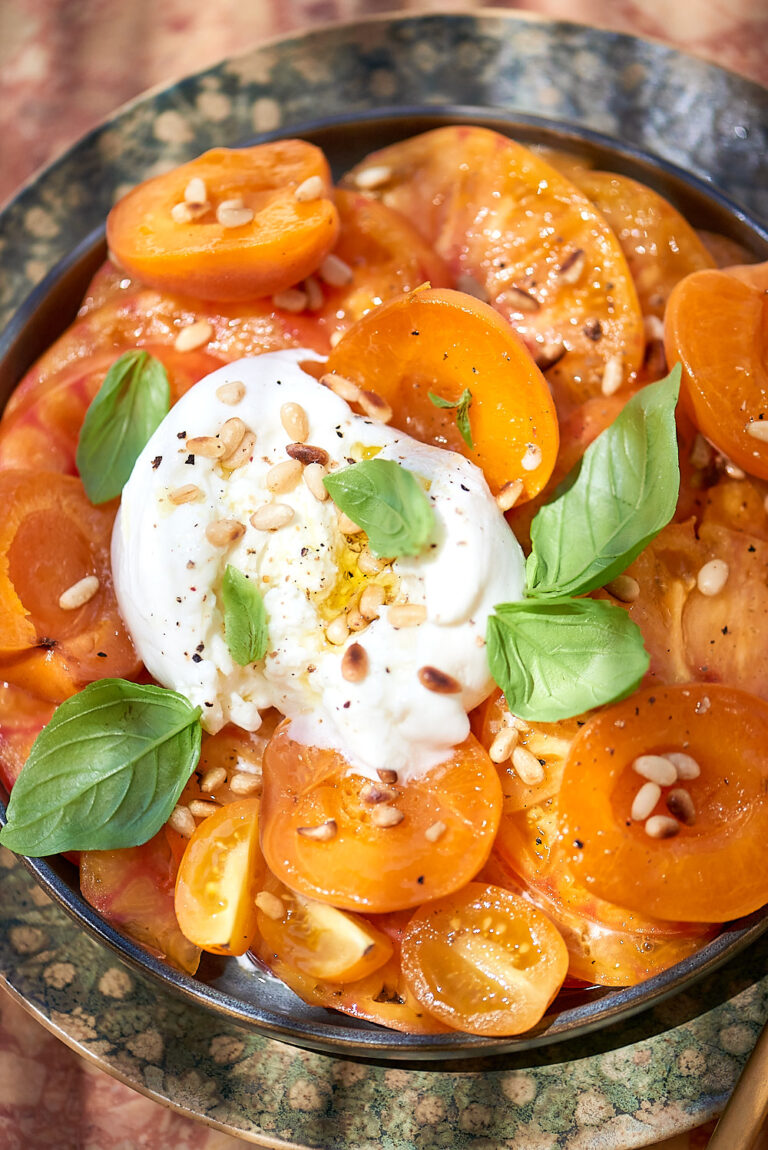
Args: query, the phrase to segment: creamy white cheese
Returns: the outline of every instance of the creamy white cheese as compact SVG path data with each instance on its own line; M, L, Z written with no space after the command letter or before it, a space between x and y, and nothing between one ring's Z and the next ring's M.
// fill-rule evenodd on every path
M137 461L123 495L112 543L113 578L120 608L143 662L159 682L180 692L202 708L204 727L213 733L228 721L256 731L262 710L273 706L292 719L292 735L303 742L338 748L355 770L373 777L378 769L396 769L403 782L444 760L469 731L467 713L492 690L484 642L487 617L496 603L522 598L524 567L522 552L477 467L457 454L424 445L404 434L353 413L348 404L300 369L298 362L316 357L302 350L267 354L223 367L195 385L171 410ZM318 502L301 479L292 490L272 495L264 484L269 468L288 459L280 409L286 402L300 403L309 417L309 442L328 451L331 471L372 454L399 462L424 480L435 515L434 536L418 556L394 559L392 603L424 604L428 618L419 626L395 629L387 611L338 647L328 642L329 601L343 601L343 566L351 556L332 501ZM242 668L233 661L224 638L220 586L227 563L259 582L269 621L269 650L264 662ZM251 461L230 473L214 460L188 454L186 438L213 434L235 414L257 435ZM295 511L293 521L274 532L252 527L249 517L266 503L286 503ZM347 682L340 670L345 649L358 641L368 654L368 673L360 682ZM220 519L234 519L246 527L241 539L225 547L213 546L206 537L206 526ZM417 671L432 666L456 678L463 688L459 694L439 694L422 687ZM245 384L244 398L234 407L219 401L216 390L231 380ZM196 502L174 505L168 494L192 482L202 493Z

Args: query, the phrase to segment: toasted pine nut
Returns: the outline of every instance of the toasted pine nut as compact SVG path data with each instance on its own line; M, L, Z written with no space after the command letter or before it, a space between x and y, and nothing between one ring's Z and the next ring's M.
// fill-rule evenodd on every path
M675 765L665 756L649 754L637 757L632 764L632 769L641 776L661 786L671 786L677 781L677 770Z
M353 278L353 272L350 266L343 260L331 252L322 262L318 270L318 275L328 286L340 288L349 284Z
M219 804L202 800L191 800L188 805L191 814L196 818L205 819L220 809Z
M526 450L521 460L521 466L526 471L532 471L536 469L540 466L543 457L541 447L533 442L526 444Z
M257 893L254 900L257 908L269 918L275 921L279 921L284 917L285 911L285 906L282 900L276 895L266 890L262 890Z
M444 835L447 829L446 824L439 820L429 826L425 832L425 836L429 842L436 842Z
M362 592L359 602L359 610L364 620L371 621L379 617L381 608L385 602L386 593L384 588L376 584L369 584Z
M319 501L325 501L330 496L323 482L324 477L327 473L325 467L319 463L310 463L303 469L303 481L314 498Z
M381 572L387 565L386 561L375 556L365 547L358 555L358 568L361 573L367 575L375 575Z
M262 775L254 772L235 772L232 776L229 782L229 787L232 793L239 796L243 796L260 793L262 786Z
M360 682L367 676L369 665L368 655L361 643L353 642L345 652L341 664L341 673L344 679L350 682Z
M421 625L426 621L427 615L426 606L419 604L402 604L389 607L387 618L391 626L397 629Z
M319 379L322 385L326 386L341 398L349 403L356 402L359 398L361 390L358 385L345 377L334 373L326 373Z
M606 362L604 367L601 385L602 394L606 396L612 395L619 390L623 382L623 365L621 355L617 354L610 357Z
M181 805L177 805L171 813L168 820L168 825L174 830L185 838L189 838L193 835L196 828L195 820L187 806Z
M200 177L193 177L188 182L185 188L184 195L184 201L189 204L202 204L206 202L208 198L207 189L204 180Z
M457 694L461 692L461 685L454 677L439 669L432 666L423 666L417 671L417 676L421 684L429 691L440 694Z
M381 769L377 769L377 776L383 783L395 785L398 781L398 774L396 770L383 768Z
M226 452L225 444L218 437L212 436L187 437L185 445L187 451L193 454L204 458L217 459L221 458Z
M309 433L309 423L306 411L299 403L289 402L282 405L280 411L280 417L283 428L292 441L299 443L305 443Z
M577 283L583 274L586 262L586 256L583 249L575 249L566 258L561 265L559 271L559 279L564 282L572 285Z
M298 314L304 311L308 302L307 294L301 289L290 288L274 294L272 298L273 305L278 308L293 313Z
M224 547L237 541L245 532L245 525L234 519L221 519L208 524L205 530L206 539L214 546Z
M680 825L676 819L661 815L654 815L647 819L645 826L645 831L651 838L662 839L673 837L679 833Z
M328 624L325 632L327 640L334 645L339 646L345 642L349 635L349 627L345 615L339 615Z
M524 490L523 480L517 479L505 483L496 496L496 501L497 505L502 512L510 510L518 501Z
M204 773L200 782L200 789L205 793L214 793L226 780L227 775L225 768L217 767L209 770Z
M254 218L254 211L241 203L235 207L235 201L224 201L217 206L216 213L217 222L224 228L240 228L252 222Z
M375 805L381 803L390 803L398 797L398 793L394 788L387 786L378 784L371 781L364 784L360 791L360 795L363 801L367 804Z
M633 801L630 814L631 819L635 821L644 821L651 815L661 796L661 788L657 783L649 781L643 784L639 789Z
M59 597L58 604L60 609L69 611L77 609L89 602L99 590L100 582L96 575L88 575L79 580L64 591Z
M525 746L519 745L512 751L512 765L524 783L528 785L536 785L544 780L544 769L534 754Z
M338 526L341 533L350 536L361 533L363 529L359 526L343 512L340 512L338 518Z
M762 420L750 420L746 426L746 430L749 435L760 442L768 442L768 421Z
M357 187L361 190L372 190L379 187L388 182L392 176L392 170L389 166L383 165L374 165L356 173L354 180Z
M318 311L324 306L325 298L319 282L315 276L308 276L303 282L302 288L307 296L307 310L314 312Z
M169 501L176 506L198 501L202 497L203 493L200 488L193 484L187 484L171 491L168 496Z
M241 402L245 395L246 391L245 385L240 381L232 381L224 384L217 388L216 395L219 401L229 406L234 406Z
M519 740L519 733L515 728L504 726L496 735L493 740L489 749L489 755L492 761L499 764L505 762L509 759Z
M304 180L295 188L294 193L296 200L303 203L315 201L323 196L325 190L325 186L322 178L318 175L312 175Z
M337 832L337 824L335 820L331 819L323 823L316 826L308 827L298 827L296 832L304 837L312 839L316 841L329 841L334 838Z
M294 518L294 509L287 504L275 503L264 505L251 515L250 522L255 529L262 531L275 531L289 524Z
M694 826L696 819L696 811L692 797L685 788L675 788L666 795L666 805L671 815L687 826Z
M328 463L329 459L328 453L324 448L301 442L291 443L286 446L286 452L290 458L297 461L304 466L314 463L318 463L324 466Z
M701 769L698 763L693 757L686 753L682 752L669 752L664 756L671 761L677 770L677 779L687 781L700 777Z
M240 442L233 452L221 459L222 466L230 470L235 470L242 466L252 458L256 442L256 437L253 431L247 430Z
M180 224L189 224L201 218L211 208L208 202L195 203L180 202L173 206L171 210L171 217L174 222Z
M729 576L729 565L721 559L712 559L703 565L699 570L697 576L697 587L701 594L710 597L717 595L724 588Z
M539 311L541 307L539 300L531 293L511 283L509 286L504 286L503 291L504 302L508 303L513 310L524 314L533 313ZM503 284L504 284L503 274L496 277Z
M265 481L267 489L274 493L282 493L293 489L301 478L302 466L298 460L289 459L271 467L267 473Z
M223 424L218 433L218 436L224 445L224 456L227 457L231 455L241 443L246 432L248 430L243 420L238 417L232 417Z
M370 622L362 615L357 606L353 605L349 609L346 614L346 621L350 631L354 632L358 632L366 628Z
M207 321L201 320L192 323L179 331L174 341L175 350L182 352L194 350L208 343L213 335L213 326Z
M403 821L404 815L402 811L397 808L386 805L376 806L371 813L371 822L376 826L380 828L391 828Z
M394 415L391 406L380 396L376 392L368 390L361 390L358 399L358 403L363 410L370 418L382 423L389 423Z
M605 586L605 590L613 597L622 602L629 603L635 602L640 597L640 586L636 579L626 574L621 574Z

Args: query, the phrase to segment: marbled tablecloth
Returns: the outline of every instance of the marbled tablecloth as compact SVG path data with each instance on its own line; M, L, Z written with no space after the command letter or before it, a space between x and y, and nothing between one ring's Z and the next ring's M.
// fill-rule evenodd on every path
M244 51L273 36L323 23L394 10L467 11L481 6L459 0L416 0L255 0L250 4L237 0L163 0L0 0L0 204L37 170L121 104L144 91ZM4 1150L161 1150L226 1150L244 1143L166 1110L86 1063L51 1036L4 992L0 992L0 1144ZM668 0L525 0L517 4L484 5L531 10L549 17L580 21L663 40L768 85L768 4L761 0L693 0L671 5ZM712 1131L709 1126L658 1145L657 1150L703 1150ZM759 1150L768 1150L768 1137L763 1137Z

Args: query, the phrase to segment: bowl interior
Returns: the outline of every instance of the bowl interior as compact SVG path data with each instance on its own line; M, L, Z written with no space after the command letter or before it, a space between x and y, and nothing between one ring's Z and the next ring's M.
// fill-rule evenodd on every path
M640 986L619 990L595 988L562 992L550 1013L534 1031L514 1039L483 1039L460 1034L429 1036L404 1035L303 1003L286 986L245 958L225 960L206 954L195 979L171 969L105 923L80 896L77 871L64 857L26 861L40 883L81 925L117 951L127 961L152 974L174 992L279 1039L320 1050L399 1060L465 1058L522 1050L578 1036L623 1019L664 999L726 962L768 928L768 915L761 912L732 925L699 953ZM374 149L440 125L461 122L482 124L527 143L539 143L581 154L598 167L623 173L650 185L672 202L694 226L718 232L744 245L760 259L768 259L768 233L740 209L704 183L662 161L594 133L531 117L502 117L481 109L444 108L378 113L299 126L291 131L323 147L337 176ZM102 228L55 268L29 298L0 338L0 401L4 403L28 367L74 319L88 283L107 252ZM0 787L0 800L8 801Z

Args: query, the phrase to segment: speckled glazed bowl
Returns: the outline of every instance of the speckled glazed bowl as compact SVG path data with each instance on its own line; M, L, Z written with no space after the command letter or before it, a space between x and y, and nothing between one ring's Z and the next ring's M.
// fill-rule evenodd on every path
M314 33L267 47L132 105L45 172L0 217L4 273L0 305L10 322L3 337L0 382L5 396L28 364L71 319L89 275L104 255L100 227L116 191L215 143L234 144L265 134L300 133L325 146L338 172L378 145L451 120L482 122L518 137L586 151L601 163L651 183L675 201L693 222L733 236L768 258L766 183L768 96L760 88L658 45L580 27L492 15L381 20ZM10 870L0 902L6 926L0 945L0 967L8 984L66 1038L121 1074L180 1105L185 1094L191 1110L274 1145L255 1095L283 1068L281 1145L354 1144L433 1145L415 1129L418 1097L400 1135L394 1136L394 1109L385 1101L387 1077L375 1067L290 1051L274 1038L356 1059L435 1059L432 1081L441 1083L421 1122L445 1145L446 1121L460 1145L502 1137L511 1145L576 1146L578 1098L591 1094L585 1125L606 1130L601 1146L638 1146L687 1123L666 1114L671 1088L662 1084L683 1051L654 1034L708 1009L715 1027L735 1009L727 1000L738 990L748 995L753 1022L768 1013L761 915L730 928L696 957L638 988L563 998L536 1032L518 1039L488 1041L457 1035L414 1038L367 1026L299 1003L285 987L241 962L206 959L196 980L174 973L111 930L78 896L75 871L62 859L29 864L39 882L77 921L72 925L6 853L0 860ZM704 1084L712 1034L681 1037L692 1070L677 1097L702 1121L728 1086L751 1042L750 1027L727 1052L732 1062ZM625 1097L594 1086L608 1053L639 1039L650 1045L634 1067L653 1063L655 1086ZM608 1129L614 1117L634 1114L650 1096L665 1115L657 1134L638 1117L617 1142ZM347 1135L309 1132L307 1116L326 1111L329 1098L346 1113ZM368 1090L377 1129L355 1134L353 1098ZM313 1067L325 1085L291 1095L292 1074L300 1067ZM535 1100L542 1090L554 1090L559 1101L537 1115ZM428 1071L399 1069L401 1087L423 1080ZM32 282L69 252L63 263L23 302ZM524 1125L538 1132L549 1141L516 1141ZM501 1094L492 1085L496 1074L507 1075ZM445 1059L473 1059L447 1070ZM195 1079L180 1087L183 1066ZM227 1086L232 1064L239 1088ZM644 1007L650 1010L636 1022L626 1021Z

